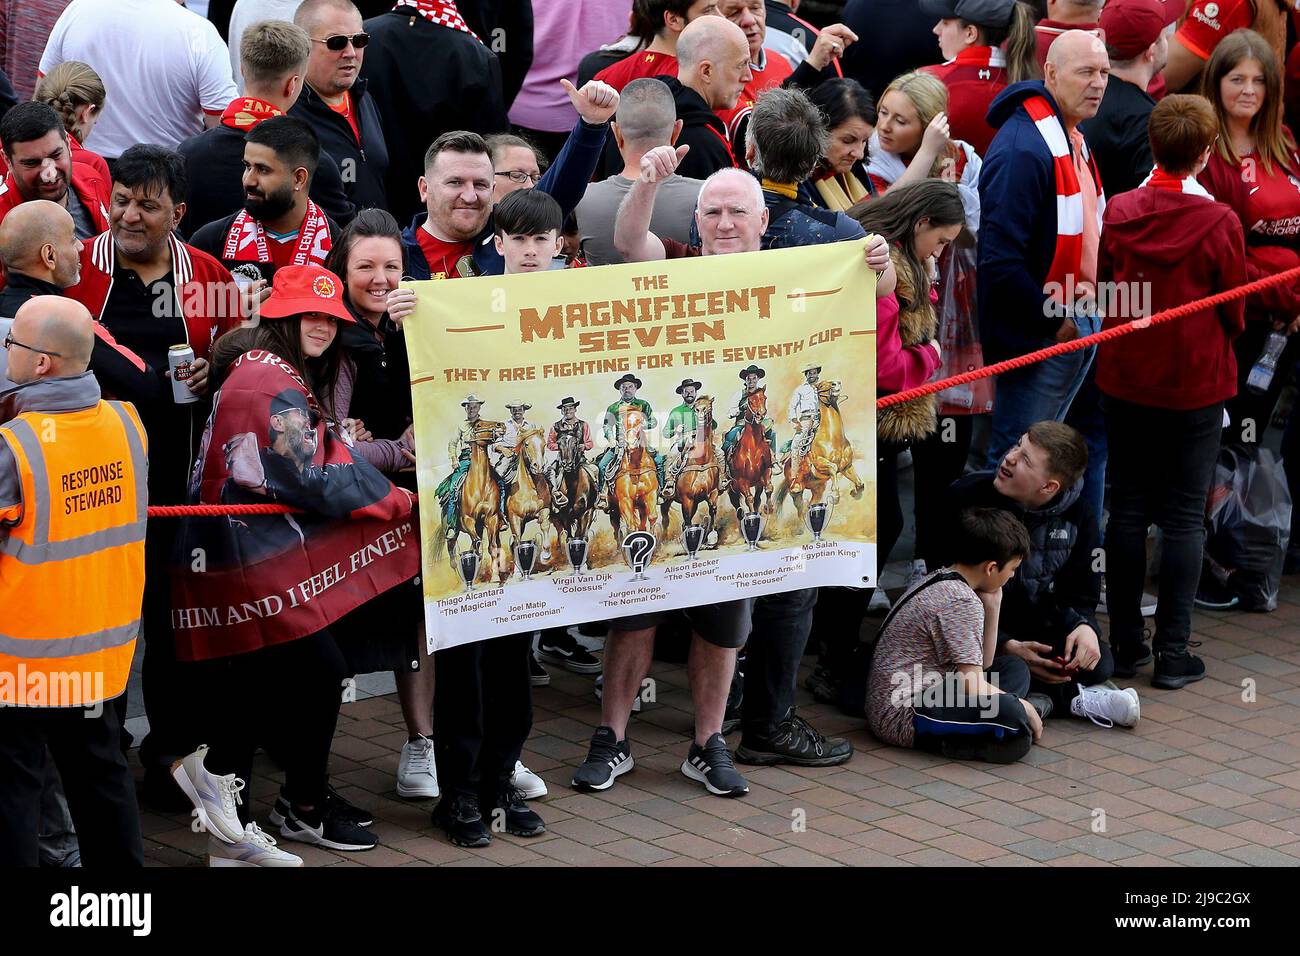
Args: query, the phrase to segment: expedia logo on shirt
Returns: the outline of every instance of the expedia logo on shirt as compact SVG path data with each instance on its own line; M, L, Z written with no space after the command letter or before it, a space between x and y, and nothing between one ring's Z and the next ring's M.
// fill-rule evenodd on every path
M1203 23L1215 31L1221 31L1221 25L1217 18L1219 11L1219 5L1216 3L1209 3L1202 9L1193 9L1192 14L1193 18Z

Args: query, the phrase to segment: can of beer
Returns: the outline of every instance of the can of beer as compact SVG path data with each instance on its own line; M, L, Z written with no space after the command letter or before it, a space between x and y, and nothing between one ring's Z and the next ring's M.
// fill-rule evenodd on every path
M168 361L171 372L174 403L181 404L191 403L198 400L198 396L189 388L188 383L192 373L194 357L194 351L188 343L170 346L168 353Z

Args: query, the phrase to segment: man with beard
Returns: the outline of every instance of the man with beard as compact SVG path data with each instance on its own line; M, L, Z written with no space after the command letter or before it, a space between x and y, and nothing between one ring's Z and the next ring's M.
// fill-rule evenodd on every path
M241 211L201 227L192 238L192 244L240 273L249 274L245 266L251 266L268 283L278 268L289 265L323 265L338 228L308 195L320 155L320 141L308 123L290 116L268 118L246 134L244 152L244 207Z
M75 225L69 213L57 204L44 200L35 200L16 207L0 224L0 260L6 273L6 285L0 296L0 316L12 317L27 300L37 295L63 295L63 290L79 282L82 244L75 234Z
M91 167L72 161L66 130L60 117L47 103L29 102L13 107L0 122L0 140L9 170L0 186L0 221L20 203L40 199L56 203L72 214L78 238L89 239L108 227L108 210L109 187Z
M677 480L686 456L692 448L700 433L696 407L699 389L703 387L701 382L688 378L683 380L675 390L682 398L682 404L671 410L663 430L663 439L671 444L672 449L666 465L664 486L661 491L661 500L668 501L675 497ZM729 483L725 474L721 476L720 492L725 491ZM715 431L718 426L716 420L710 419L709 428Z
M312 39L298 26L277 20L265 20L248 27L240 47L240 72L245 82L244 94L231 101L220 117L219 124L182 142L177 149L186 159L189 179L194 185L181 226L182 233L188 236L203 225L242 209L246 193L241 182L246 133L264 120L287 113L297 101L304 85ZM324 150L308 191L310 196L335 222L345 226L356 212L346 193L337 161Z
M150 440L149 499L154 504L185 504L189 472L210 406L206 400L179 405L173 399L167 355L171 345L188 342L196 353L188 386L201 397L207 394L210 349L217 336L240 322L230 272L205 253L178 240L173 233L184 213L187 184L184 161L179 154L150 144L126 149L116 164L108 230L86 243L80 256L81 281L65 293L84 304L97 320L90 367L104 392L135 404ZM148 523L145 554L147 572L143 613L145 707L151 729L140 750L145 772L143 800L161 808L189 806L170 779L170 762L194 749L185 724L189 703L176 676L167 568L176 522L154 521Z

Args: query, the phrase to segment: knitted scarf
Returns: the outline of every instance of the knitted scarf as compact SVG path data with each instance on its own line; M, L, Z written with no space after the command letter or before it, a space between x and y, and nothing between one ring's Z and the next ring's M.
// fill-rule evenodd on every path
M435 24L464 32L479 39L468 26L458 9L455 0L399 0L394 9L406 7L415 9L426 19Z

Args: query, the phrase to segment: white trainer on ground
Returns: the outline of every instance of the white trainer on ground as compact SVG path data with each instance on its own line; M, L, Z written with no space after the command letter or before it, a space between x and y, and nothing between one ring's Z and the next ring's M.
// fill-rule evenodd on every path
M543 779L524 765L521 761L517 761L510 780L511 786L520 791L524 799L528 800L541 798L547 795L548 789Z
M1121 690L1097 686L1093 687L1081 687L1078 695L1071 703L1071 713L1076 716L1089 719L1100 726L1109 727L1116 725L1127 727L1134 727L1140 719L1140 702L1136 689L1128 688Z
M230 845L209 835L209 867L300 867L304 864L301 858L278 848L276 841L258 827L254 821L247 825L241 840Z
M436 798L440 796L435 766L433 741L421 734L417 740L404 743L400 756L396 789L397 794L403 798L414 799Z
M207 833L228 844L236 844L244 839L246 830L238 815L237 805L243 803L240 794L246 783L232 774L217 776L208 772L204 766L204 759L208 751L207 745L201 745L196 751L173 764L171 772L173 777L192 802L199 820Z

